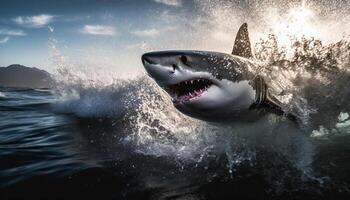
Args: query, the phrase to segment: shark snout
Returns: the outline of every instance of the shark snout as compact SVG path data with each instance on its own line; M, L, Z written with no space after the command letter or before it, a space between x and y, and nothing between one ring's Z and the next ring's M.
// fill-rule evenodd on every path
M141 58L143 65L145 65L145 63L155 64L154 63L152 58L153 57L148 54L150 53L145 53L147 54L143 54Z
M145 64L145 62L152 64L162 64L164 65L165 63L174 62L174 61L173 57L168 55L164 52L150 52L142 55L141 59L142 59L143 64Z
M148 75L152 77L156 82L160 83L170 81L168 80L172 78L171 77L175 72L175 64L170 64L170 66L167 62L166 64L159 62L159 58L149 53L142 55L142 62L146 71L147 71Z

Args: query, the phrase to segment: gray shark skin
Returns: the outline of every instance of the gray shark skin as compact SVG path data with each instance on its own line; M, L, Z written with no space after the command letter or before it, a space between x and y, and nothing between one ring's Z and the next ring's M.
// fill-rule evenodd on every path
M275 113L279 115L284 115L279 102L269 91L263 77L255 75L248 70L254 66L254 63L249 60L252 56L247 26L245 22L238 31L233 49L232 54L206 51L187 50L175 51L162 51L145 53L142 57L142 62L149 76L170 95L176 108L181 112L192 117L207 121L229 121L248 122L257 120L267 113ZM289 118L293 119L293 115L285 115Z

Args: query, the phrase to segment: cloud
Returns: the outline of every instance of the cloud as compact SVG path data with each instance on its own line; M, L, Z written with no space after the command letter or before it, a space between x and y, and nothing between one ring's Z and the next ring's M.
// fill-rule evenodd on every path
M4 29L0 29L0 35L16 36L25 36L27 35L24 31L20 30L14 30Z
M145 30L137 30L132 32L132 34L133 34L140 37L154 37L159 35L160 33L161 32L156 29L147 29Z
M16 36L14 37L21 36L25 36L27 35L24 31L20 30L14 30L6 29L2 28L4 29L0 29L0 36L3 35L6 37L0 38L0 44L2 44L7 43L10 39L11 37L9 36Z
M19 25L27 27L38 28L44 27L45 26L52 22L55 17L56 16L45 14L40 14L42 15L28 16L19 16L13 19L13 21Z
M94 35L109 36L113 36L117 35L117 33L114 27L110 26L98 25L86 25L81 29L81 33L85 34Z
M182 6L182 0L152 0L155 2L163 4L170 6L178 7Z
M0 44L3 44L9 41L10 39L10 37L6 36L8 37L0 38Z

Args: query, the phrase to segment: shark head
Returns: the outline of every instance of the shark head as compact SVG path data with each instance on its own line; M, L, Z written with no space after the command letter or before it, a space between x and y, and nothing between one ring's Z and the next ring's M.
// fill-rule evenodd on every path
M247 24L243 24L238 31L232 54L221 53L217 52L189 50L175 51L162 51L145 53L142 57L142 62L149 76L154 79L156 83L166 91L171 97L175 107L184 114L207 121L220 121L234 118L237 120L245 120L251 116L256 116L256 113L251 115L251 108L267 99L266 88L263 81L258 81L250 71L253 65L248 59L252 56L247 28ZM272 102L269 107L276 107Z
M180 111L189 116L209 121L226 119L230 116L236 116L249 109L255 100L255 91L250 81L253 76L246 70L249 62L241 58L227 54L215 52L195 51L162 51L146 53L142 57L142 62L149 76L153 78L159 86L163 88L171 97L175 107Z

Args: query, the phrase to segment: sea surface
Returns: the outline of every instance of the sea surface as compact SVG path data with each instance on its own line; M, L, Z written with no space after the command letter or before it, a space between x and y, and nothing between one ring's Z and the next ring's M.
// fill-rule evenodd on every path
M305 199L346 199L350 197L350 128L347 113L342 113L339 120L344 122L338 124L338 131L335 135L325 128L309 133L310 129L296 130L288 125L282 125L284 121L274 123L275 115L259 124L235 126L214 125L188 118L177 112L167 103L152 95L157 100L141 103L146 100L136 96L134 86L112 87L102 90L85 90L77 97L62 100L53 89L34 89L0 88L0 199L62 199L83 198L116 199ZM119 106L112 104L114 109L106 104L116 102ZM144 93L152 91L140 90Z

